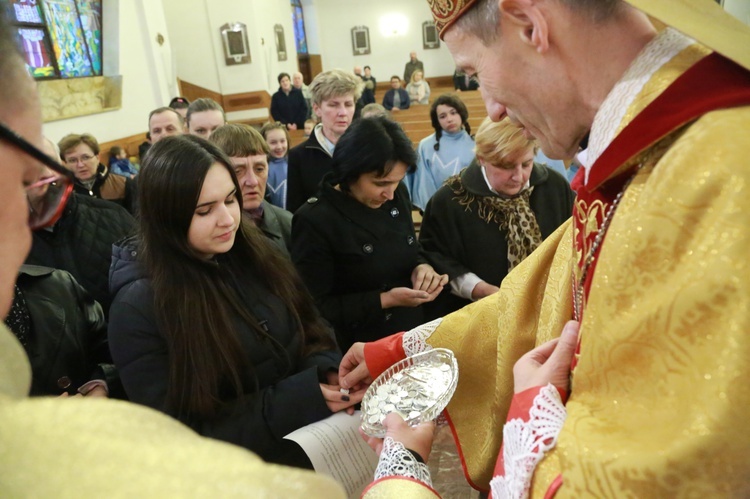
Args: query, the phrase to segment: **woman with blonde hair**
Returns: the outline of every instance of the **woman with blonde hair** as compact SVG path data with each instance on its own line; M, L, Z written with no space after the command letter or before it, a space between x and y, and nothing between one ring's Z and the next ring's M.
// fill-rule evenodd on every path
M308 139L290 150L288 157L287 200L286 208L293 213L316 192L323 177L331 171L331 160L336 145L353 120L356 104L361 95L364 85L361 79L352 73L338 69L334 69L317 74L309 88L312 95L312 112L319 120Z
M409 95L411 103L425 105L429 103L430 91L429 83L424 78L422 70L413 71L410 81L407 85L406 90Z
M481 125L476 135L476 160L458 175L449 178L427 204L420 233L420 243L429 254L436 270L450 276L451 295L446 294L440 304L441 312L448 313L495 292L506 274L532 252L536 247L571 215L574 196L565 178L545 165L534 163L534 156L538 147L536 140L527 138L521 129L506 118L496 123L487 118Z

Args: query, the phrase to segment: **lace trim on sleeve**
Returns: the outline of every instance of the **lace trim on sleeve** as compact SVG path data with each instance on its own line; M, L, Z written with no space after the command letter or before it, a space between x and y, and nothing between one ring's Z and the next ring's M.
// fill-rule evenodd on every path
M382 478L390 476L401 476L415 479L424 483L432 489L432 484L429 470L426 464L419 463L409 451L405 448L403 444L394 440L390 437L386 437L383 443L383 447L375 473L374 479L377 481Z
M427 351L432 349L432 347L426 343L426 339L430 337L442 321L442 317L421 325L403 334L402 342L405 354L409 357L422 352Z
M545 453L556 445L558 436L566 418L567 412L556 388L550 384L540 390L539 394L535 397L530 412L530 419L526 422L520 419L514 419L506 423L503 432L503 453L505 476L495 476L490 483L493 499L524 499L528 497L533 472Z

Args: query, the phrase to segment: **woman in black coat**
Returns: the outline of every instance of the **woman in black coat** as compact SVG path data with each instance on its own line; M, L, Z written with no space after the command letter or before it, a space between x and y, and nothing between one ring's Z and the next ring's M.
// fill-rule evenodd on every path
M372 341L397 332L411 329L427 320L422 305L435 299L447 282L447 276L437 274L424 258L414 230L408 193L401 180L416 161L411 142L398 124L381 117L358 119L341 138L334 153L332 163L333 172L324 179L319 192L297 211L293 219L292 232L292 259L314 297L323 316L333 324L342 350L346 350L356 341Z
M507 119L497 123L486 119L480 127L475 138L477 159L459 174L448 179L427 204L420 232L420 241L436 269L449 275L451 293L445 293L435 304L438 314L444 315L497 291L503 278L544 240L571 216L574 195L565 177L544 165L534 164L536 141L525 137L522 130Z
M140 174L141 213L139 238L122 243L115 251L110 286L115 297L111 310L109 332L110 348L129 399L165 412L193 427L200 434L244 446L269 461L301 466L310 466L300 449L282 438L290 432L352 406L361 399L362 391L344 395L339 390L336 372L341 356L329 331L316 312L312 301L288 260L275 250L249 219L241 218L242 192L228 158L214 145L196 136L166 137L151 148Z

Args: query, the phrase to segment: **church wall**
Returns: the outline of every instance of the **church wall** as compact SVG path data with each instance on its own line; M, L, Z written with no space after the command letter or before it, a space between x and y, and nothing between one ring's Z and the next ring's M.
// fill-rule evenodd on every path
M286 0L163 0L170 34L175 45L176 74L180 79L224 95L244 93L263 90L272 93L278 89L277 76L279 72L296 72L297 66L290 2ZM226 65L220 30L221 25L235 22L244 23L247 27L251 60L250 64ZM274 24L280 24L284 27L287 55L286 61L278 61L274 31ZM266 110L250 110L230 113L227 118L235 120L268 115Z
M724 0L723 3L725 9L732 14L745 23L750 25L750 1L746 0Z
M371 65L372 73L378 81L385 81L395 74L403 77L404 65L409 59L409 52L413 50L417 52L418 58L423 61L427 77L452 75L455 67L450 54L443 43L439 49L423 50L422 33L422 22L433 20L427 3L423 0L313 0L315 26L308 26L313 23L307 16L307 6L305 12L308 35L312 32L318 43L324 70L339 68L350 70L356 65ZM382 34L379 26L381 19L390 14L401 14L409 21L406 33L400 36L387 37ZM351 28L364 24L369 28L371 51L369 55L353 56L351 38Z

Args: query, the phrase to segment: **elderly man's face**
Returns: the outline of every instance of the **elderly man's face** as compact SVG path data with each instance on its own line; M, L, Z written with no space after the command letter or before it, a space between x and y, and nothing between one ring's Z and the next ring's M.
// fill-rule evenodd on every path
M300 89L302 87L303 83L303 77L301 73L295 73L292 77L292 85L296 88Z
M3 180L0 184L0 197L3 201L3 208L0 212L0 285L0 318L5 318L12 304L17 273L31 246L31 233L28 226L29 208L24 187L33 183L38 179L43 169L42 165L20 150L5 141L0 141L0 163L3 169ZM41 114L34 83L27 77L19 89L29 101L19 95L19 101L24 103L17 106L9 103L0 110L0 121L37 147L43 147L41 128Z
M567 70L560 58L548 51L541 53L523 37L528 26L519 26L506 21L504 15L501 19L500 34L487 46L478 37L463 32L455 26L448 29L444 39L458 67L469 75L479 77L480 89L489 117L494 121L500 121L506 115L515 123L522 125L526 136L537 138L545 154L551 158L564 159L572 157L589 128L575 118L584 106L578 99L570 85Z
M417 58L416 52L411 52L410 55L410 59L413 63L414 62L418 59Z

